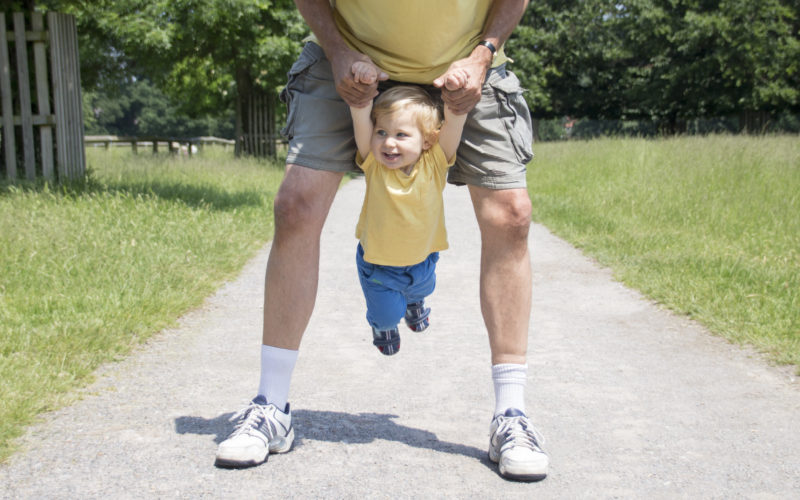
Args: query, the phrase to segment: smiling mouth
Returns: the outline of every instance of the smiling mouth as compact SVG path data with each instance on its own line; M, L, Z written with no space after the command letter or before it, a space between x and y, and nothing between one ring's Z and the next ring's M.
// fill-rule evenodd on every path
M400 154L384 153L383 154L384 158L390 161L391 161L395 160L401 156Z

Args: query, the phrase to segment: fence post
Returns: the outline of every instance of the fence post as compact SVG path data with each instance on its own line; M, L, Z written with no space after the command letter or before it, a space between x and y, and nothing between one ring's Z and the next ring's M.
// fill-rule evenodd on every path
M44 40L34 42L33 47L36 78L37 102L39 115L46 116L51 115L49 93L47 63ZM47 180L54 180L54 165L52 131L52 127L46 123L39 127L40 137L42 169L43 177ZM37 11L32 14L31 24L34 31L43 32L44 28L43 15Z
M16 152L14 122L13 118L14 114L13 103L11 96L10 61L8 51L7 35L5 14L0 11L0 95L2 95L2 109L3 139L5 154L6 175L11 181L17 178L16 162Z
M24 13L19 12L13 14L14 33L17 64L17 71L20 109L24 166L27 180L35 180L35 160L32 117L31 112L31 97L29 83L28 56L25 32L25 20Z
M50 42L54 101L56 113L57 154L59 175L60 179L76 179L85 175L85 155L83 141L83 124L79 66L78 62L77 31L74 17L59 13L49 12L47 16L50 33Z

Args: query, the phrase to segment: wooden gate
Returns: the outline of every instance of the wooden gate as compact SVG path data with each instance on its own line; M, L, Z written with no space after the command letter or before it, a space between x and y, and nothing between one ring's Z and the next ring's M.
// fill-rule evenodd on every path
M253 87L248 80L240 79L237 83L238 94L237 99L236 143L235 152L237 156L243 155L250 156L276 158L276 143L280 138L276 131L276 95Z
M79 179L85 175L85 155L83 141L83 125L79 62L76 24L73 16L51 12L47 14L47 26L45 30L43 14L36 12L30 14L30 30L26 30L24 13L13 13L13 30L8 30L6 15L0 11L0 92L2 99L1 139L6 177L11 180L18 178L18 167L23 169L26 179L33 180L39 174L49 180L54 180L56 168L59 180ZM14 44L14 53L9 52L9 44ZM34 133L34 128L38 129L38 141ZM30 72L31 60L34 72Z

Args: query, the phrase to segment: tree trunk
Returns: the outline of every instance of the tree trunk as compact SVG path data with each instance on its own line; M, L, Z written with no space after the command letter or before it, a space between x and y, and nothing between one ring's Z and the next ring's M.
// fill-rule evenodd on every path
M539 134L540 126L540 120L536 118L532 119L532 124L533 142L537 144L540 140L540 132Z
M744 110L739 115L739 128L740 132L748 134L764 134L769 123L769 114L763 111Z

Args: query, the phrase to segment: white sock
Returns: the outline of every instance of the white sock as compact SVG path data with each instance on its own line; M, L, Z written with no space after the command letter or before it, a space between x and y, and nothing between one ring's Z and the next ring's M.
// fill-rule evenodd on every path
M273 404L283 412L288 400L288 396L292 373L298 356L298 350L289 350L270 346L261 345L261 375L258 395L264 396L269 403Z
M515 408L525 413L525 391L527 375L527 364L499 364L492 366L492 376L495 392L495 415L502 414L509 408Z

